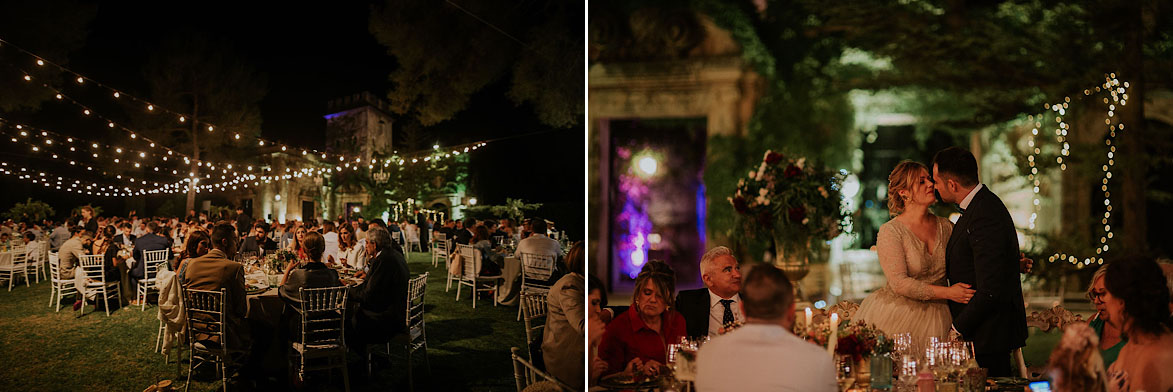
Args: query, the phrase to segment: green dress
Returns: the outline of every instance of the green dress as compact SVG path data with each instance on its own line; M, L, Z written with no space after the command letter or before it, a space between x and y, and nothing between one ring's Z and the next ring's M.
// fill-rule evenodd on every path
M1127 342L1127 337L1122 335L1121 337L1121 341L1109 348L1100 352L1106 368L1110 367L1112 363L1116 360L1122 348ZM1102 339L1105 323L1106 322L1097 317L1089 322L1089 326L1092 327L1098 337Z

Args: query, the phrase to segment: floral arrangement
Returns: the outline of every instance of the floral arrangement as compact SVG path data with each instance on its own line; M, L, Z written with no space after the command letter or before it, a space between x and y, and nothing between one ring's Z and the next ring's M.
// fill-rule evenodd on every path
M769 235L780 245L806 248L811 240L829 240L839 235L846 223L846 215L842 205L841 184L847 172L836 172L817 164L809 164L804 157L787 157L781 153L767 150L756 170L749 171L747 178L739 179L735 194L727 199L739 215L746 231L752 235L763 233Z
M834 353L844 355L851 355L856 362L871 355L892 353L894 347L894 342L875 326L861 321L853 323L845 321L838 325L837 340ZM826 348L830 337L830 324L828 320L821 323L816 324L807 339Z
M298 258L296 253L286 250L281 250L270 254L266 258L267 266L270 271L276 272L283 271L288 262L296 261Z

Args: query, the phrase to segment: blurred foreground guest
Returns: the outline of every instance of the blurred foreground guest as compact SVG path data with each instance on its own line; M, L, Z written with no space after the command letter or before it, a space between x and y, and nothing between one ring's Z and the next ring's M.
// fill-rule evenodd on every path
M1108 322L1118 325L1128 337L1128 343L1122 348L1116 361L1109 369L1109 391L1173 391L1173 333L1170 329L1169 289L1161 269L1153 258L1139 257L1129 257L1110 262L1104 278L1107 290L1103 298L1109 318Z
M1048 364L1047 371L1052 383L1052 390L1057 392L1080 391L1099 392L1106 391L1107 385L1107 378L1104 362L1100 354L1098 333L1088 325L1080 323L1075 323L1066 327L1062 338L1052 352Z
M229 347L233 349L242 349L247 347L250 340L245 317L247 309L247 301L244 282L243 265L230 259L229 255L236 254L237 239L234 227L228 223L221 223L214 227L211 234L212 250L205 255L188 260L185 264L185 281L184 288L211 291L226 289L224 300L226 314L224 316L229 329L227 334Z
M838 391L832 360L823 349L794 335L790 331L795 319L793 287L782 271L768 265L763 265L751 269L746 273L740 288L741 303L746 319L746 325L724 335L715 337L701 346L697 356L697 377L696 386L698 391Z
M365 355L367 344L382 343L406 329L406 304L409 275L403 253L392 246L390 234L386 229L378 227L369 230L366 245L366 253L371 256L368 262L370 272L365 277L364 282L350 289L349 294L350 300L358 304L358 309L352 314L347 326L347 346L361 355Z
M1127 338L1123 334L1121 328L1115 323L1109 322L1109 316L1104 299L1107 289L1104 282L1104 277L1109 264L1105 264L1095 272L1087 293L1090 300L1097 312L1088 322L1089 327L1095 332L1099 353L1105 367L1111 366L1117 358L1121 350L1127 342Z
M551 288L547 295L547 316L543 334L542 353L546 369L552 375L577 390L583 390L583 347L582 342L585 337L586 309L584 302L584 267L582 243L576 243L570 250L564 261L570 273L559 279ZM478 234L487 230L483 227L477 227Z
M608 370L604 374L611 374L621 372L653 377L660 374L666 362L667 344L675 343L685 336L685 321L682 315L673 308L672 298L675 287L675 279L672 269L665 263L653 260L647 263L636 278L633 304L628 310L615 317L606 328L599 347L599 357L606 361Z

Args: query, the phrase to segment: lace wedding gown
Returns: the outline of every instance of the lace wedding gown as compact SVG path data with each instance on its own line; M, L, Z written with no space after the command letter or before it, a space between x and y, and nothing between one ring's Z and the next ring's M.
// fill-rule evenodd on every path
M951 222L941 217L937 217L936 241L931 250L903 222L893 219L882 225L879 230L877 244L880 263L888 282L863 300L854 318L874 325L890 337L900 333L909 333L914 347L923 347L930 337L946 338L951 327L951 316L946 300L931 300L932 294L929 285L946 286L945 271L945 249L953 227Z

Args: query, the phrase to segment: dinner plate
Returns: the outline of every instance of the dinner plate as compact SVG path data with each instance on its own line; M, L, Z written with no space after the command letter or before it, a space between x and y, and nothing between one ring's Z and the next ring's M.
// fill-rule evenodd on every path
M599 386L612 389L634 389L654 387L659 385L661 376L645 378L640 381L635 381L630 374L621 373L617 373L602 378L599 383Z

